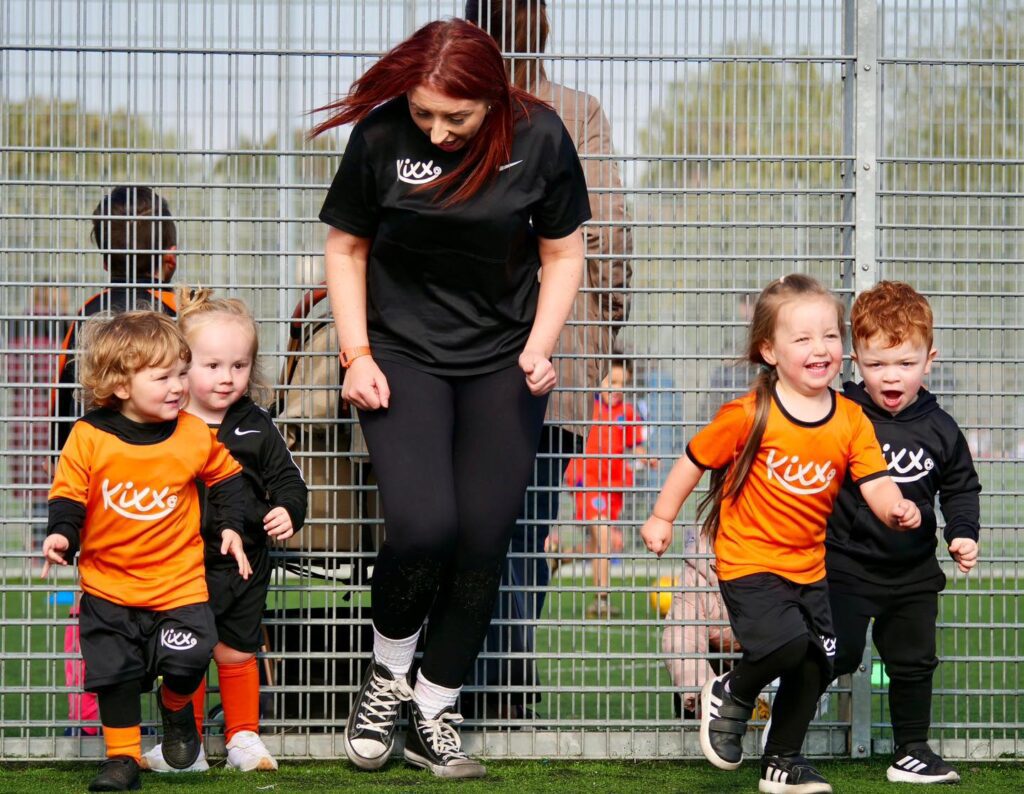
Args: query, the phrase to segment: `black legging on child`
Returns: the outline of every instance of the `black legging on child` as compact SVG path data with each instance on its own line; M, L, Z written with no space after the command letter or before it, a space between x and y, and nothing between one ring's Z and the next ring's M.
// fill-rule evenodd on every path
M777 677L781 679L772 707L772 720L764 751L766 755L798 755L820 696L829 683L831 666L824 657L821 650L807 634L789 642L756 661L751 661L745 653L730 674L728 681L730 694L743 705L753 706L762 689Z
M385 540L377 556L371 585L373 626L386 637L400 640L417 632L434 606L421 669L428 681L454 689L462 684L482 644L498 592L502 567L535 460L548 397L532 397L518 365L482 375L458 377L432 375L394 362L378 361L390 388L389 409L358 412L379 486L385 523Z

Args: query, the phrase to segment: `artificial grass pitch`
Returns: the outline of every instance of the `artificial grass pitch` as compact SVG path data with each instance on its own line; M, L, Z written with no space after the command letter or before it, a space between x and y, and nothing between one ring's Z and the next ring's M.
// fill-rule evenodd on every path
M467 794L498 792L569 794L576 792L624 792L698 794L726 794L730 792L756 792L759 766L753 758L735 772L724 772L699 762L517 761L495 761L488 764L488 776L480 781L443 782L422 771L405 766L400 759L392 761L384 770L374 773L358 772L345 762L283 762L277 773L237 773L216 765L210 772L169 775L143 774L143 790L182 794L202 791L211 794L270 792L274 794L332 791L357 792L460 792ZM57 794L65 792L84 792L98 765L91 763L18 763L0 764L0 791L15 794ZM920 792L920 786L888 783L884 777L889 758L877 758L866 761L821 761L817 766L839 794ZM1024 764L957 762L963 781L956 792L1024 792Z

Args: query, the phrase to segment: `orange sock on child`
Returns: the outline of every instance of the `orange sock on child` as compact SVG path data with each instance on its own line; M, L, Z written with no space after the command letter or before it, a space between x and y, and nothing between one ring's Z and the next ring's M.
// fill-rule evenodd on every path
M191 698L193 705L196 727L198 735L203 738L203 727L205 712L206 678L204 677L201 681L198 688Z
M259 670L257 661L254 657L245 662L236 664L218 664L218 671L222 705L225 722L225 741L230 742L234 735L241 731L251 731L258 734L259 726Z
M166 685L162 685L160 689L160 696L162 704L171 712L176 712L186 707L191 701L193 693L183 694L176 693L168 689Z
M128 727L113 727L103 726L103 735L105 744L106 756L110 758L117 756L126 756L134 758L137 763L141 763L141 729L139 725Z

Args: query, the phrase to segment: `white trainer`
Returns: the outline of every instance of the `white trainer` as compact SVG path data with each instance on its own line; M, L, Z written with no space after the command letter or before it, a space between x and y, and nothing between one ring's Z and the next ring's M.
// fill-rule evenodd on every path
M162 744L158 744L142 755L140 769L161 773L198 772L206 771L210 768L205 755L205 750L201 745L199 755L192 765L184 769L178 769L169 765L164 758L162 752Z
M278 765L276 761L271 755L258 735L251 731L240 731L226 744L227 754L227 764L228 768L244 771L274 771L278 769Z

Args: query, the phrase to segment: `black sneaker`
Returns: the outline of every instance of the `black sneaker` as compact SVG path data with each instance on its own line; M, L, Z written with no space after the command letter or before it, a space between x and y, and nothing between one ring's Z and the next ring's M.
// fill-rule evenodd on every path
M358 768L366 770L378 769L386 763L394 749L394 735L402 702L412 700L412 691L405 677L395 678L388 669L374 660L367 669L361 688L352 704L346 724L344 743L347 757Z
M700 746L707 760L717 767L726 770L734 770L740 766L743 754L742 742L753 707L741 705L728 694L725 688L726 674L707 680L701 692L700 709L701 718L700 731Z
M809 762L801 756L767 756L762 756L759 790L763 794L832 794L833 788Z
M202 741L196 730L193 707L191 700L182 709L172 712L164 704L158 690L157 699L162 719L163 734L162 745L163 758L170 767L180 770L184 770L192 766L199 757L202 747Z
M896 748L893 764L887 769L886 778L891 782L898 782L922 784L960 783L960 776L947 762L931 750L927 743L920 742L909 744Z
M136 791L141 789L141 783L139 774L140 768L134 758L127 756L112 756L101 763L99 773L91 782L88 788L90 792Z
M437 777L451 779L478 778L486 775L486 768L479 762L468 757L461 747L461 739L455 726L462 722L462 717L451 708L446 709L433 719L425 719L414 702L410 707L410 722L405 742L404 759L411 764L429 770Z

